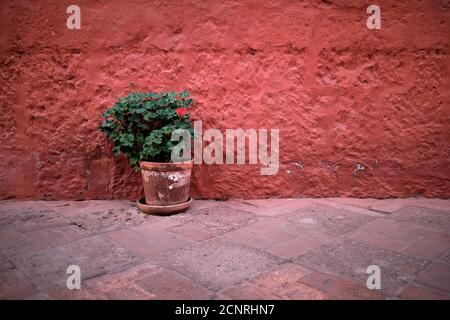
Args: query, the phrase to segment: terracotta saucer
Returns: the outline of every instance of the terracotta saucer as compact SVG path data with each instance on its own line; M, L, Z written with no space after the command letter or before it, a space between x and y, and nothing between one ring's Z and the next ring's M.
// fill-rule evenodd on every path
M164 216L170 215L183 212L187 209L192 201L192 197L189 197L187 201L183 203L174 205L166 206L147 205L145 202L145 197L138 199L137 204L138 206L143 213L148 214Z

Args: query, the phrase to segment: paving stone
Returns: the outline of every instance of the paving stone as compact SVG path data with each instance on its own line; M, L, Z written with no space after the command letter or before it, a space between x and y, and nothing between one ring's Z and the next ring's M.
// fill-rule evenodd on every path
M336 236L343 235L375 219L374 217L362 214L357 214L340 209L333 208L328 206L321 206L317 205L315 206L301 209L293 213L285 215L281 217L287 220L291 223L301 227L306 230L312 230L332 236Z
M219 293L216 293L212 295L211 300L231 300L231 298L223 294ZM257 298L257 296L255 296L254 300L261 300L264 298Z
M448 232L444 232L437 230L429 228L427 228L417 225L407 223L403 223L404 225L403 230L407 232L414 233L418 235L423 238L427 238L439 240L444 241L449 241L450 239L450 233Z
M55 216L57 213L53 211L48 211L48 214L46 214L41 211L39 215L32 217L28 220L25 218L20 219L22 220L15 221L13 227L17 230L25 233L38 230L54 228L70 225L71 222L63 217Z
M230 208L230 210L239 210L253 214L257 214L262 210L266 208L256 206L247 202L243 200L227 200L229 201L221 202L221 206L225 206Z
M313 205L314 205L315 199L305 198L273 198L269 199L262 199L246 200L242 200L245 202L253 205L259 207L263 207L271 209L280 206L284 206L288 204L294 204L299 205L303 204L308 206ZM297 206L296 209L298 208Z
M450 264L450 250L447 251L447 252L442 255L441 254L440 261L441 261L445 263Z
M12 211L2 211L4 212L0 212L0 230L9 229L7 228L12 228L13 223L18 219L18 214L20 214L20 212L17 213Z
M224 290L217 296L213 298L217 299L240 300L275 300L284 299L286 298L281 298L277 295L272 292L263 289L253 284L250 284L246 282L238 286Z
M63 200L45 200L41 202L47 207L52 209L58 207L71 205L69 204L73 203L79 203L84 201ZM110 202L110 200L101 200L105 203L106 202Z
M2 255L0 255L0 271L2 271L14 268L14 266L9 259L8 259Z
M256 249L267 249L280 242L281 241L268 237L267 237L257 233L249 232L246 228L242 228L231 232L225 233L222 237L227 240L238 244L242 244Z
M183 224L172 227L166 230L180 237L186 238L195 241L201 241L209 239L214 237L214 234L211 233L203 229L200 225L196 223L192 223L188 222L188 223Z
M435 262L425 270L421 271L418 275L415 281L417 283L424 286L440 290L446 293L450 293L450 265L443 263L439 262Z
M247 233L261 237L263 237L271 241L275 244L281 241L286 241L295 238L299 233L298 229L290 223L277 218L272 218L266 217L262 218L260 217L257 221L237 230L243 233Z
M190 221L202 226L201 227L205 230L214 235L218 235L241 228L251 223L256 221L256 217L254 214L222 205L216 207L203 209L198 211L193 212L190 216Z
M146 291L152 295L154 299L186 300L207 299L212 296L212 292L198 284L188 278L173 271L163 269L159 272L150 274L136 281L136 283Z
M379 219L368 223L358 229L349 236L349 238L372 245L388 250L398 251L400 252L407 248L412 242L415 242L423 238L419 234L408 232L408 230L404 230L405 225L389 219Z
M73 289L71 290L67 288L57 287L59 288L53 288L44 294L51 300L104 300L109 299L102 292L90 288L86 288L82 282L81 289Z
M376 265L380 267L381 273L381 292L387 296L394 296L406 285L415 278L416 274L427 267L429 263L426 260L389 251L348 239L344 239L336 243L323 246L316 250L300 256L296 261L302 265L322 272L336 275L353 281L365 285L369 275L365 272L370 265Z
M450 216L447 212L438 210L420 207L412 206L406 206L401 209L391 213L395 220L409 223L419 225L424 227L433 229L448 233L450 233Z
M60 226L68 225L70 222L64 218L55 211L45 206L42 205L38 206L25 206L6 210L6 212L0 214L0 229L9 228L13 228L19 231L24 232Z
M434 199L426 198L412 198L411 203L415 206L438 210L448 212L446 213L450 212L450 199L440 199L432 198ZM398 199L393 199L396 200Z
M287 199L285 204L276 207L274 211L275 211L275 215L291 213L297 211L295 210L299 210L317 205L318 199L304 198L300 198L302 199ZM273 213L272 216L274 215Z
M418 241L407 246L403 251L403 252L407 254L416 256L425 259L429 260L433 260L441 256L446 250L450 248L450 240L442 240L430 237L426 237Z
M49 209L45 206L43 206L41 201L0 201L0 229L11 227L14 222L21 219L21 217L31 214L42 209L42 208Z
M67 277L66 270L69 265L78 265L81 270L81 280L107 273L115 270L119 270L127 266L138 263L142 258L135 255L116 245L111 241L98 236L95 236L75 241L61 246L24 255L14 256L12 261L28 278L38 289L47 289L53 287L66 288L66 283Z
M372 210L367 209L362 207L356 206L330 200L326 198L320 198L318 199L317 200L317 205L322 205L331 207L341 211L345 211L359 214L364 215L376 217L383 217L386 215L385 214Z
M203 209L219 206L220 204L219 202L212 200L193 200L186 212L188 214L193 213L191 212L197 211Z
M326 299L327 295L322 292L299 283L298 280L310 272L294 264L288 263L279 266L267 273L263 274L240 285L223 291L220 293L232 299L275 299L302 300L319 300Z
M131 266L119 272L110 273L103 275L95 277L89 279L84 282L87 286L93 289L98 288L102 288L108 290L121 287L134 282L140 278L149 274L155 274L161 271L161 267L148 262L144 262L139 264Z
M24 297L23 299L26 300L55 300L46 293L44 292L38 292L29 296Z
M233 242L243 244L247 246L265 251L283 258L291 258L296 257L325 243L335 239L323 233L313 231L296 226L291 223L278 218L266 217L246 227L224 234L223 238Z
M290 259L295 258L312 250L316 249L325 244L336 241L336 238L327 235L323 233L312 231L306 230L294 239L283 242L270 247L264 250L267 252L272 254L283 258Z
M128 227L140 225L153 219L153 216L145 215L141 213L136 209L124 208L113 210L108 210L80 213L69 217L70 221L79 227L90 231L95 234L108 232L121 229Z
M375 211L391 214L391 213L401 209L406 206L411 205L415 202L410 198L397 198L395 199L384 199L378 200L373 204L368 207L368 209Z
M40 229L26 233L26 240L20 244L5 251L5 254L9 256L21 255L55 247L61 245L83 238L90 236L90 233L73 225L69 225L67 226L59 227L48 229Z
M158 299L157 295L148 292L141 287L135 284L129 284L103 293L107 299L120 300L143 300ZM162 299L164 298L159 298Z
M380 219L364 225L349 236L352 239L382 248L407 254L416 256L424 259L431 260L435 259L442 255L446 250L450 248L450 234L444 233L414 225L394 221L390 219Z
M413 284L409 284L404 288L399 296L399 297L403 299L418 300L450 300L450 295L446 295L442 293L431 290L431 289Z
M369 208L373 205L380 201L379 199L369 198L350 198L334 197L324 198L327 200L333 201L338 203L351 205L368 209Z
M153 257L161 254L165 252L180 248L193 242L186 239L182 239L167 231L161 230L152 231L147 233L139 233L126 229L115 231L107 234L107 237L111 239L120 246L129 250L143 257Z
M350 198L327 198L330 200L355 206L365 208L372 211L384 213L389 214L400 209L405 206L414 205L416 199L412 198L406 198L384 199L378 199L368 198L364 199Z
M3 250L19 246L27 243L27 238L21 233L11 228L7 228L9 229L5 229L1 230L0 235L0 249L4 249Z
M12 269L13 270L0 271L0 299L15 299L31 295L37 292L28 279L18 270Z
M281 262L280 259L244 246L241 246L218 239L211 239L182 249L171 253L159 258L158 263L171 269L175 269L180 273L192 279L198 283L206 287L214 290L218 290L233 286L242 281L254 277Z
M242 201L258 207L273 208L282 205L287 204L285 203L289 200L285 198L272 198L270 199L256 199L244 200Z
M393 199L386 199L376 200L376 202L369 207L370 209L384 212L391 213L401 209L407 206L413 206L426 208L443 211L450 212L450 199L441 199L419 198L395 198Z
M166 229L175 226L182 224L186 220L181 218L180 219L178 215L176 216L160 217L156 216L152 216L150 220L139 226L131 227L129 229L135 232L143 234L148 234L158 230Z
M82 201L55 201L55 205L50 205L53 201L46 206L51 206L51 208L59 213L65 217L70 217L76 215L81 215L93 213L97 212L110 211L120 211L137 213L139 209L137 207L136 202L132 201L124 200L86 200Z
M230 201L225 204L239 209L245 211L253 213L259 215L271 217L275 217L293 212L302 208L305 208L316 205L316 199L265 199L263 200L247 200L244 202L236 202ZM271 205L269 204L274 201L276 205Z
M277 291L271 291L268 289L252 284L245 283L240 286L229 289L223 292L223 294L230 299L237 300L321 300L328 299L328 295L318 290L299 283L291 284L288 288L277 288Z
M327 293L337 299L383 299L384 295L378 291L369 289L363 284L320 272L314 272L299 279L299 282Z
M89 279L85 283L89 290L102 296L108 299L118 299L122 300L126 299L141 300L147 300L156 298L155 294L148 292L138 285L135 282L141 278L150 274L157 274L161 272L161 268L158 267L149 263L145 263L129 268L122 272L109 274Z
M46 202L47 201L39 201L19 200L1 200L0 203L0 212L2 215L10 211L14 211L15 210L20 211L24 211L29 210L35 208L39 208L43 206Z

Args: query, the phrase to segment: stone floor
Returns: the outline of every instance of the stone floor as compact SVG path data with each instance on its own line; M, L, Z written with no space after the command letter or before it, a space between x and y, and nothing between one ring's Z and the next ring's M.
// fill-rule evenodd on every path
M168 217L147 216L140 213L133 202L125 201L0 201L0 299L7 299L399 299L450 299L450 200L416 198L383 200L340 198L292 199L213 201L195 201L186 213ZM81 271L81 290L69 290L66 286L68 265L78 265ZM368 290L366 283L369 276L366 272L369 265L379 266L381 273L381 290Z

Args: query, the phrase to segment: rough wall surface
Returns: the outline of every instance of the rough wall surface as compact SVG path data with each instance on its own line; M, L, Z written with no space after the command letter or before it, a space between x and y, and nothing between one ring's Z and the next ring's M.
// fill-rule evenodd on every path
M114 102L114 97L128 93L132 81L139 90L190 90L197 103L193 118L202 120L204 128L280 128L280 170L276 176L260 176L259 165L196 165L193 174L192 193L197 198L322 196L387 197L420 195L442 197L450 197L449 53L450 1L426 0L377 1L382 13L382 30L368 30L366 25L368 1L352 0L282 0L234 0L74 1L81 7L81 30L67 30L66 25L66 8L73 2L51 0L1 1L0 68L0 140L0 198L69 199L110 198L135 198L142 193L140 177L131 170L125 158L112 158L108 141L96 130L102 112Z

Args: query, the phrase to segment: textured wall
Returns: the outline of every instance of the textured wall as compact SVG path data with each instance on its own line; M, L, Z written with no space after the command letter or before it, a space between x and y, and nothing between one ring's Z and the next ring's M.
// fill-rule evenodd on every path
M104 198L136 198L141 192L140 177L133 173L125 158L113 159L107 140L96 130L102 112L114 102L114 96L126 95L131 81L141 90L189 89L197 102L194 118L203 120L204 128L280 128L280 172L275 176L260 176L258 165L203 165L195 167L192 193L198 197L339 196L380 197L424 195L450 197L449 62L450 1L426 0L376 1L382 11L382 29L370 31L366 27L368 1L351 0L305 1L248 0L96 1L7 1L0 0L0 38L1 80L0 93L0 158L0 198L73 199ZM65 27L66 9L71 3L81 6L82 30L69 30Z

